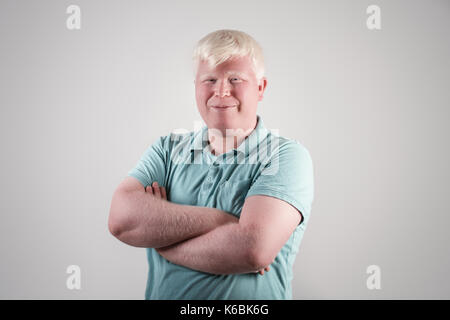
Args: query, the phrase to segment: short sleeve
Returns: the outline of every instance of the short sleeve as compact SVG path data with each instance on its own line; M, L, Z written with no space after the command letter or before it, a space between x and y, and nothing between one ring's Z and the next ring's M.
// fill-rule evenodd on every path
M165 144L166 137L160 137L145 151L141 158L133 169L128 172L128 176L132 176L139 180L144 187L150 185L156 180L160 186L165 186L166 167L167 161L167 153L166 149Z
M281 145L265 164L256 179L252 184L248 191L246 197L253 195L265 195L274 197L287 202L300 211L303 217L299 224L305 223L309 220L314 194L313 166L311 157L307 149L298 142L294 140L289 140L288 142Z

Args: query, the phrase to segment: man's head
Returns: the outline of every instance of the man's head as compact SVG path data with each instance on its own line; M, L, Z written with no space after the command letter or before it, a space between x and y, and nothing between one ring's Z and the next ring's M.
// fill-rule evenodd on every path
M267 80L264 76L264 62L261 47L252 37L241 31L229 30L218 30L207 35L199 41L195 49L193 58L194 62L196 100L199 111L203 119L209 128L216 128L226 134L225 129L248 129L256 124L256 111L258 102L263 99L263 94L267 84Z

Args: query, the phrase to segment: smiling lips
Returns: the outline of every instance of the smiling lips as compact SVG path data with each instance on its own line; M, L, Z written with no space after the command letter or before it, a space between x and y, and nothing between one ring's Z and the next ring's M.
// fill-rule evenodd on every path
M231 109L237 106L235 105L228 106L226 105L221 105L219 106L212 106L212 108L219 110L224 110Z

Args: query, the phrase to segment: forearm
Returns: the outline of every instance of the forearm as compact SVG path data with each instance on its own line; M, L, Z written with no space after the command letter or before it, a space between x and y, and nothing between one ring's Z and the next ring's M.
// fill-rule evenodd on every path
M254 240L250 237L248 232L237 222L221 226L209 232L200 236L170 246L156 249L162 256L171 262L180 265L199 271L215 274L234 274L255 272L261 268L255 260L254 255L252 250L255 246Z
M144 192L136 192L125 195L125 199L118 199L122 204L123 210L126 210L126 223L121 224L124 226L116 237L122 241L130 245L140 247L149 247L156 248L163 247L207 233L217 227L230 222L234 217L224 211L213 208L177 204L153 197Z

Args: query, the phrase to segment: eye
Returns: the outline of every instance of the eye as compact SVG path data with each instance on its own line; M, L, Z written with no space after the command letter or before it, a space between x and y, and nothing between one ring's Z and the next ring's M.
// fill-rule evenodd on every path
M234 82L240 81L240 79L238 78L231 78L231 81Z

